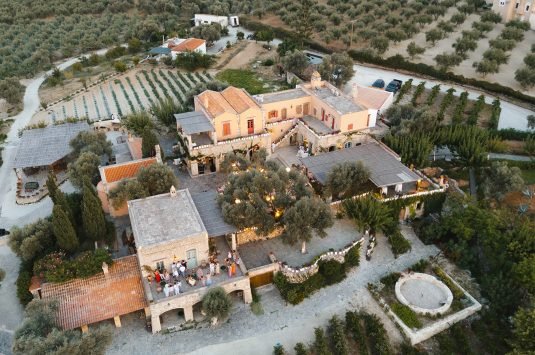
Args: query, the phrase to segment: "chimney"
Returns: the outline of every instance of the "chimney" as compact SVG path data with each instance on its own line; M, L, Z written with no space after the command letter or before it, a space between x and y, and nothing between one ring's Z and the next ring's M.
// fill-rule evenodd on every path
M355 82L352 86L351 95L354 100L356 100L358 96L358 87L356 83Z
M170 191L170 196L172 197L176 197L177 193L176 188L173 186L171 186Z
M105 276L108 276L109 274L109 268L107 263L105 262L103 262L102 265L102 269Z

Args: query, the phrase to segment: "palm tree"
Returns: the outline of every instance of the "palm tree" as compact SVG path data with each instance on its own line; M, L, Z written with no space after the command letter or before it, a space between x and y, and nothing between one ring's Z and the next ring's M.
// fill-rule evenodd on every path
M390 208L385 205L374 198L369 196L358 199L348 199L343 202L342 206L347 216L353 219L357 225L357 228L361 231L368 230L372 236L378 231L383 231L393 222Z

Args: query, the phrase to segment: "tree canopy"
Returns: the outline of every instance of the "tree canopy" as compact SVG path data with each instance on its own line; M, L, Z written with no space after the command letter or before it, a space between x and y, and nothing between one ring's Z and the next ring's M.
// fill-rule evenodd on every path
M322 63L319 65L318 70L323 79L327 81L332 82L335 86L339 87L346 83L353 77L354 73L353 65L354 64L352 59L347 53L344 52L340 53L333 53L332 55L328 55L324 57Z
M99 156L94 153L90 151L85 151L73 162L68 164L68 170L69 178L71 182L75 187L82 188L85 180L88 180L92 183L96 183L99 179L99 167L101 163Z
M353 196L362 190L363 185L367 183L370 176L369 170L359 161L357 162L346 162L337 164L332 168L327 177L326 186L325 186L332 196L338 198L345 198Z
M18 256L25 261L30 261L41 255L48 250L54 247L56 242L51 221L44 219L40 219L35 222L28 224L21 228L19 227L13 227L9 236L9 246L15 253Z
M26 308L23 323L15 332L12 350L14 354L34 355L47 354L85 354L90 353L96 355L104 354L107 347L111 342L113 335L112 330L110 326L103 326L92 328L90 333L84 334L75 330L64 331L57 326L56 321L56 315L58 308L57 303L41 300L33 300Z
M98 156L106 154L111 157L112 151L112 144L107 139L105 133L101 132L93 131L81 131L75 138L71 140L70 144L74 155L77 156L84 152L89 152L93 153Z
M265 235L274 230L290 207L296 204L296 202L305 197L310 197L314 194L307 185L307 180L300 172L293 170L288 172L276 164L269 163L263 168L255 168L229 175L224 191L219 200L225 221L240 229L251 228L256 228L256 234Z
M210 318L222 319L228 316L232 307L232 301L228 295L223 288L219 287L215 287L210 289L202 298L202 308L206 315Z

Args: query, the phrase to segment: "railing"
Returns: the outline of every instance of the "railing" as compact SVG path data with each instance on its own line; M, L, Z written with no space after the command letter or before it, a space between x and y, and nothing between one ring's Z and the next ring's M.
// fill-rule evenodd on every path
M192 146L192 150L197 150L221 145L225 145L249 140L253 140L257 138L265 137L271 135L268 133L264 133L260 134L252 135L249 136L236 138L228 140L222 141L218 141L218 142L214 144L204 145L193 147Z

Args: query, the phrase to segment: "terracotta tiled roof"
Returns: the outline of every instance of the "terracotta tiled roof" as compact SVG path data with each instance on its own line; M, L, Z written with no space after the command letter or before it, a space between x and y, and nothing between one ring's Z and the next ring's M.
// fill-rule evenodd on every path
M131 137L127 142L129 150L132 156L133 160L138 160L142 159L142 138L138 137Z
M231 86L220 92L218 92L207 90L197 96L200 103L213 117L215 117L225 112L228 112L234 114L239 114L251 108L259 108L259 105L242 89L236 88Z
M109 183L135 177L141 168L149 166L157 162L157 158L148 158L146 159L138 160L107 166L102 168L102 178L105 182Z
M59 304L57 319L58 324L65 329L72 329L98 322L118 316L134 312L143 309L148 305L145 296L141 278L141 274L136 256L132 255L115 260L109 268L109 273L106 277L103 273L84 279L77 279L64 283L55 284L49 283L42 284L42 299L57 300Z
M248 95L244 89L239 89L235 87L230 86L221 92L221 94L226 100L234 109L237 113L241 113L251 108L259 108L258 104Z
M358 86L358 92L356 100L358 104L360 104L368 108L377 110L381 108L385 102L392 94L383 90L368 87Z
M177 52L193 51L195 50L206 42L206 41L202 39L192 38L188 38L177 45L175 46L170 47L172 51Z

